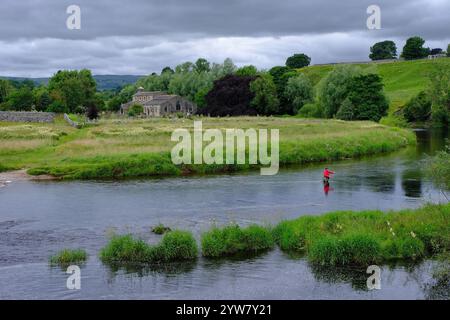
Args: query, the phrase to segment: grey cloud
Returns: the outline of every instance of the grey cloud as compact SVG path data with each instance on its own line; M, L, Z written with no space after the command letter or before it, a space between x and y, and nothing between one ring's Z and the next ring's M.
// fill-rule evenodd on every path
M310 33L320 33L361 31L366 28L366 8L375 2L372 0L345 0L340 1L320 0L311 1L295 0L274 1L270 0L135 0L122 1L116 0L25 0L19 1L7 0L0 3L0 39L14 39L20 37L35 38L50 37L54 38L87 39L110 36L148 35L181 37L186 34L194 34L205 37L218 36L243 36L294 35ZM449 1L433 0L405 0L399 1L380 0L376 1L382 10L384 29L392 31L392 36L406 36L416 32L427 37L441 37L447 34L450 27L450 5ZM78 4L82 10L82 31L67 30L65 23L67 16L65 10L69 4Z
M97 74L147 74L168 65L173 66L181 62L202 56L218 63L229 56L238 64L254 64L261 68L265 68L284 63L285 59L294 52L304 52L311 56L313 63L367 60L370 46L377 40L393 39L401 50L407 36L418 35L424 37L430 47L446 47L450 34L450 0L343 0L339 1L325 0L306 1L300 0L132 0L125 1L113 0L2 0L0 4L0 75L35 76L47 76L60 69L90 68ZM382 8L382 30L366 30L366 8L374 2ZM73 3L82 8L82 30L68 30L65 25L67 17L66 8Z

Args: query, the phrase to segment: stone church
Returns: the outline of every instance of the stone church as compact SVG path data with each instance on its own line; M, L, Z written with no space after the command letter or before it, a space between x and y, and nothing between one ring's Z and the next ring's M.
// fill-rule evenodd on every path
M182 113L186 115L193 115L196 111L196 105L180 96L176 95L172 95L159 91L145 91L141 86L133 96L132 101L121 105L120 114L125 115L127 114L130 107L136 104L143 105L143 115L147 117L159 117L176 113Z

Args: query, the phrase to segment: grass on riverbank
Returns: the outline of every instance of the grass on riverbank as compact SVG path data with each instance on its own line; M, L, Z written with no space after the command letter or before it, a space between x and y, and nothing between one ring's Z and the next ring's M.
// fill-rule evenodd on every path
M342 212L335 212L320 216L305 216L295 220L282 222L274 228L274 237L282 250L302 252L306 254L311 262L321 265L347 265L351 264L360 265L398 260L418 259L435 254L450 251L450 204L444 205L428 205L419 209L384 213L380 211Z
M220 173L248 169L250 165L199 165L177 166L172 163L169 152L176 143L170 141L171 132L178 128L193 129L193 119L163 119L134 120L122 119L104 119L99 121L98 125L77 130L70 127L59 120L54 124L29 124L25 129L23 124L0 123L0 165L9 169L30 168L29 173L34 175L47 174L68 179L85 179L141 177L157 175L179 175L195 173ZM199 118L195 120L202 120L204 129L213 128L223 130L230 128L280 129L280 166L313 162L337 160L393 151L415 142L414 134L406 130L383 126L372 122L348 122L336 120L312 120L289 118L257 117L232 117L228 118Z
M188 260L193 260L197 258L198 247L196 242L191 233L177 230L166 233L159 244L155 245L150 245L141 239L137 239L130 235L113 236L109 243L101 250L100 257L103 262L110 263L151 263L168 262Z
M51 265L67 265L73 263L79 263L84 262L87 260L88 256L85 250L81 249L63 249L56 254L52 256L51 256L49 260Z
M202 246L202 256L214 258L218 257L229 256L240 253L255 253L273 248L275 243L271 231L267 228L255 225L252 225L246 228L240 228L238 225L232 224L221 229L214 226L211 230L204 233L201 240Z

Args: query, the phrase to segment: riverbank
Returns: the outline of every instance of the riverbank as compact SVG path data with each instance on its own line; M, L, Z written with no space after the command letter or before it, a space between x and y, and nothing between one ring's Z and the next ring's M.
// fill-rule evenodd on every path
M77 130L58 120L53 124L22 124L0 123L0 163L4 170L27 168L30 175L47 175L67 179L112 179L140 177L217 173L244 170L258 167L247 165L192 165L178 166L173 164L170 157L170 151L175 144L170 139L171 133L178 128L193 129L193 119L148 119L132 120L122 118L118 119L102 119L98 125ZM280 129L280 166L339 160L390 152L415 143L415 134L408 130L389 127L366 121L350 122L335 120L312 120L289 118L257 117L233 117L229 118L199 118L194 120L202 120L204 129L213 128L223 130L229 128Z

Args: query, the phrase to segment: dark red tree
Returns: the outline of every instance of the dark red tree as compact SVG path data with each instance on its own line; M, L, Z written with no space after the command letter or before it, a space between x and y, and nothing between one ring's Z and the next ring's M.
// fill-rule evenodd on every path
M250 83L257 78L254 76L246 76L228 75L215 81L213 87L205 97L206 105L202 110L202 114L214 116L228 116L251 115L256 115L257 113L256 109L251 106L251 102L254 97L254 93L251 92L250 87Z

